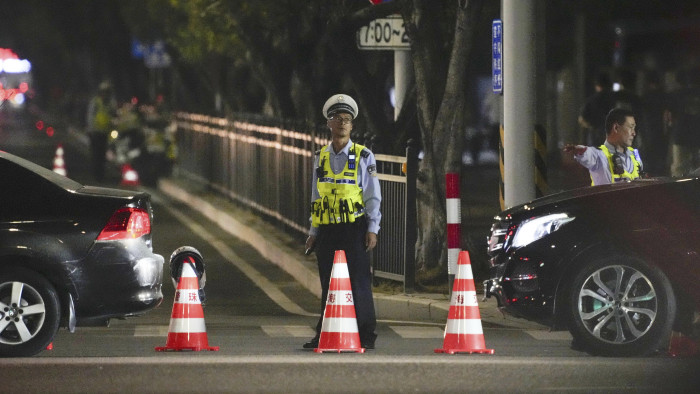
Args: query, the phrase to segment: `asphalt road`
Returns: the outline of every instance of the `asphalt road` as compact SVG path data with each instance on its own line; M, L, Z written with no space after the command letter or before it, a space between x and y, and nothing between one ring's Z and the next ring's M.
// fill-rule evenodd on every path
M378 331L377 349L361 354L321 354L301 349L301 344L313 335L319 300L272 263L265 261L252 247L229 235L195 212L152 190L155 205L154 250L167 258L180 245L194 246L204 255L207 272L207 303L204 310L209 345L219 347L219 351L183 352L156 352L154 348L165 345L174 297L174 286L168 280L164 284L165 299L161 306L146 315L126 320L113 321L109 327L81 327L73 334L61 329L56 337L52 348L33 358L0 359L0 392L354 392L617 392L694 392L699 384L700 360L663 357L620 359L591 357L571 349L568 333L484 327L486 346L495 350L493 355L448 355L434 353L442 345L443 325L414 322L380 321ZM68 176L84 183L92 184L86 147L81 142L82 136L59 129L51 138L35 127L36 119L29 117L0 122L0 149L14 153L50 168L57 144L64 144ZM119 174L114 169L104 186L118 186Z

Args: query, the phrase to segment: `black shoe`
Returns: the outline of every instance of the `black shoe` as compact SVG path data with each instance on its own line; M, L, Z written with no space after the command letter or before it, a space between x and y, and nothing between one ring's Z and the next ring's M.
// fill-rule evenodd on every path
M375 349L375 345L374 341L368 341L364 342L361 342L361 347L366 349L371 350Z
M319 341L319 337L314 337L309 341L305 343L304 343L302 347L305 349L313 349L318 347Z

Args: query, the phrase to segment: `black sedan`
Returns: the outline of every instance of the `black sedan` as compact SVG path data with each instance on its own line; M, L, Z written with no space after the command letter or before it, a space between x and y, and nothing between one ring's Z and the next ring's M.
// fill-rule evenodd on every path
M495 218L488 244L490 279L485 282L485 296L496 296L500 306L513 315L551 325L554 329L567 327L571 333L576 347L595 355L616 356L648 355L668 345L668 339L672 330L692 335L694 314L700 304L700 178L650 179L618 184L583 188L552 195L506 210Z
M149 194L140 192L85 186L14 155L0 151L0 290L0 356L29 356L40 352L51 343L59 327L67 327L72 333L77 325L106 325L110 319L138 315L158 306L162 301L163 257L153 253L151 232L152 210Z

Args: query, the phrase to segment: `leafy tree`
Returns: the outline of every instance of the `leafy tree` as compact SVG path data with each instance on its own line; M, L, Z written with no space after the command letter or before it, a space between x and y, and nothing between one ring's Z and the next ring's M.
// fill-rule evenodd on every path
M258 89L264 92L264 103L258 111L284 118L318 119L322 102L331 94L344 91L356 97L361 107L363 127L385 143L385 152L402 153L407 137L422 141L424 154L419 175L419 209L420 225L416 259L423 271L442 276L446 265L446 221L444 209L444 173L460 172L462 147L469 109L467 92L472 50L484 0L397 0L373 6L366 2L354 0L278 0L274 1L200 0L183 1L159 0L145 3L152 21L156 15L162 18L161 32L185 62L212 67L216 70L206 74L211 91L225 86L228 110L250 110L241 105L249 89L240 89L240 75L253 76ZM403 16L411 42L412 63L415 73L415 83L399 121L395 123L388 102L386 87L392 77L393 56L391 52L359 51L354 34L371 20L397 13ZM137 18L131 18L136 31L146 35L145 23ZM144 3L132 1L130 13L142 13Z

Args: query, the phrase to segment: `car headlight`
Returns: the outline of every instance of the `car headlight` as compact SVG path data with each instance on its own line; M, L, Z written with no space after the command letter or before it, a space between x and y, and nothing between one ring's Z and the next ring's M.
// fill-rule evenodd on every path
M565 224L570 222L576 218L563 213L558 213L529 219L521 223L514 236L511 245L516 248L525 246L560 229Z

